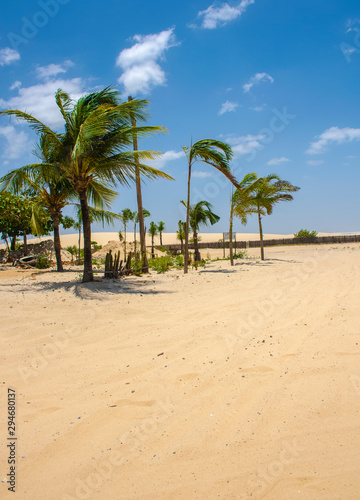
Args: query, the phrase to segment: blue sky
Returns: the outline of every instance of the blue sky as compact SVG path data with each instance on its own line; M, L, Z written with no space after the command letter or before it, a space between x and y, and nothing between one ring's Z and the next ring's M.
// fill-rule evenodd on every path
M359 92L360 70L360 7L358 1L312 0L295 1L277 0L244 0L226 3L203 0L177 2L133 0L109 0L105 3L75 0L11 1L4 0L0 22L0 109L14 108L26 110L60 131L61 119L54 105L53 95L60 86L75 98L87 92L110 85L117 85L124 99L129 95L150 100L148 124L165 126L169 133L141 141L141 147L164 152L164 157L155 164L174 177L176 182L162 181L146 184L143 189L144 206L152 213L151 221L165 220L167 231L176 231L177 221L185 216L179 202L186 197L187 166L181 147L202 138L214 138L229 142L235 153L232 168L239 180L247 173L254 171L261 175L273 172L301 187L293 202L277 205L272 216L264 218L264 231L270 233L291 233L303 228L329 232L360 231L359 213L360 107ZM207 165L197 163L192 180L192 203L204 199L210 201L222 220L209 230L216 232L227 231L231 185ZM36 138L26 124L0 117L0 174L34 160L31 153ZM114 211L136 207L135 189L120 188ZM253 217L245 228L236 222L237 231L257 232L257 221Z

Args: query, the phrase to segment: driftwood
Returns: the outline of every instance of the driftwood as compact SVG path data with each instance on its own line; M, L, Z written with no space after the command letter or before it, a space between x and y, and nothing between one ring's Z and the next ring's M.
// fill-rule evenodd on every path
M107 279L118 278L122 273L122 261L120 261L120 250L116 253L113 258L111 250L106 254L105 263L105 278Z

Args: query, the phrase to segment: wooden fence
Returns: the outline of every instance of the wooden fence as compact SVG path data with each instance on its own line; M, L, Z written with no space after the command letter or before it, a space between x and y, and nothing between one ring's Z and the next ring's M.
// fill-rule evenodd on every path
M343 243L349 243L360 242L360 235L347 235L343 236L330 236L311 238L294 238L272 239L268 239L264 240L264 246L294 245L304 244ZM208 248L217 249L229 248L230 241L224 242L200 242L198 245L200 250ZM253 241L237 241L235 247L235 241L233 241L233 246L234 250L237 249L260 247L260 240L255 240ZM170 245L162 245L169 251L178 251L182 248L180 244L174 244ZM194 244L189 244L189 249L194 249Z

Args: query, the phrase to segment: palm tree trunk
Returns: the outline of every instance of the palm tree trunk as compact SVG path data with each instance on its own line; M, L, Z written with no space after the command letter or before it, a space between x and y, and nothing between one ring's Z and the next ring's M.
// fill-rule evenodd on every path
M188 269L189 249L189 225L190 203L190 191L191 169L191 164L189 160L188 184L187 197L186 225L185 223L185 244L184 265L184 274L188 273Z
M27 234L25 230L24 229L23 236L24 252L24 256L27 256Z
M261 256L261 260L264 260L264 253L263 236L262 225L261 220L261 216L259 211L258 214L259 229L260 237L260 246Z
M180 238L181 250L181 254L185 253L184 252L184 244L182 236Z
M154 247L154 237L152 234L152 258L155 258Z
M140 243L141 259L143 263L143 272L148 272L148 265L146 255L146 249L145 232L143 212L142 194L141 185L141 180L139 168L135 166L136 184L137 201L138 209L139 225L140 239ZM137 139L136 132L133 135L133 147L134 151L138 151ZM131 122L133 127L136 128L136 121L135 117L131 114ZM132 100L132 96L128 96L128 101ZM134 162L138 163L137 158Z
M61 246L59 230L59 218L58 214L54 214L53 217L54 239L54 243L55 253L57 265L57 272L63 272L63 268L61 258Z
M162 232L160 232L160 242L161 248L163 244L162 243Z
M124 224L124 262L126 262L126 224Z
M16 236L17 235L11 237L11 251L15 251L16 247Z
M201 259L201 258L198 245L198 235L196 230L195 229L193 233L194 245L194 262L202 260Z
M81 224L79 227L78 244L78 265L80 264L81 254L80 250L81 238Z
M230 211L230 215L229 234L229 245L230 261L232 267L234 265L233 252L233 204L232 199L231 197Z
M86 193L86 190L84 190L79 193L82 213L83 226L84 246L84 264L83 283L93 281L92 259L91 242L91 226Z
M136 223L135 221L134 228L134 257L136 261L136 245L137 247L136 242Z

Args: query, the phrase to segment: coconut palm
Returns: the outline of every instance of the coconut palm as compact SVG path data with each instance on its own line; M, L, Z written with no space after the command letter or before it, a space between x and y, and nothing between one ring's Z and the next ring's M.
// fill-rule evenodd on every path
M183 242L185 237L185 222L184 222L180 220L178 222L178 230L176 231L177 237L180 241L181 247L181 254L185 253L184 252L184 246Z
M207 225L208 221L212 225L216 223L220 220L219 216L212 212L212 205L208 201L202 200L194 205L189 207L190 222L190 226L193 232L194 248L194 261L198 261L201 260L198 244L198 237L199 227L202 225ZM181 202L187 209L187 205L185 201L181 201Z
M159 230L157 225L153 222L150 222L149 230L149 234L151 237L151 254L152 258L155 258L154 245L154 237L158 234Z
M165 223L162 221L160 221L157 225L159 233L160 240L160 244L161 246L163 245L162 240L162 234L165 229Z
M138 168L141 175L151 179L159 177L171 179L167 174L143 164L140 160L150 160L157 156L157 152L147 151L128 151L127 148L132 145L134 132L138 136L144 136L157 132L163 131L163 127L139 126L134 129L131 123L131 116L140 122L145 120L145 109L148 101L136 100L120 103L117 91L110 87L84 96L74 103L68 94L61 90L56 91L55 99L65 123L65 131L62 135L55 132L31 115L18 110L5 110L0 113L26 120L37 133L46 134L57 152L58 164L74 188L81 204L84 239L84 267L83 282L91 281L93 277L91 250L91 226L89 212L89 201L99 209L109 208L118 193L112 189L116 184L127 185L135 180L135 169Z
M229 235L230 245L229 243L230 257L230 262L232 266L234 265L233 254L232 236L233 234L233 218L234 216L238 217L243 225L247 225L247 217L257 212L253 203L252 196L262 179L258 179L258 178L256 173L248 173L239 183L239 188L232 193L230 204L230 214Z
M271 174L262 178L261 178L251 198L251 200L255 208L258 217L260 240L261 260L264 260L264 246L263 241L262 218L263 216L271 214L275 205L281 201L292 201L293 197L291 193L297 192L300 188L291 184L291 183L285 180L281 180L279 176L275 174Z
M131 219L134 223L134 250L135 260L136 258L137 253L136 251L137 247L136 234L136 227L140 220L139 215L140 214L136 211L135 211L133 212L132 213L132 217ZM147 210L143 208L142 207L143 219L147 217L151 216L150 212Z
M186 146L182 147L187 157L188 165L188 174L187 197L186 207L187 205L185 232L185 245L184 268L184 273L188 272L189 235L190 205L190 189L191 173L192 167L197 161L201 161L215 168L225 175L233 184L237 189L238 185L237 182L230 170L229 162L233 155L230 145L220 141L209 139L204 139L196 142L189 148Z
M39 213L42 209L46 209L49 213L53 224L54 240L54 245L58 272L62 272L63 268L61 258L61 246L59 228L62 216L62 210L70 202L68 201L76 195L72 185L66 178L61 170L56 163L56 151L52 151L51 144L47 135L42 134L34 152L34 153L42 162L42 164L27 165L11 171L0 179L0 190L9 190L17 194L24 188L30 190L36 197L36 201L33 205L32 224L35 234L43 234L43 229L40 222Z

